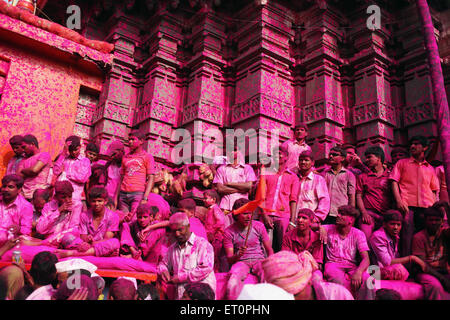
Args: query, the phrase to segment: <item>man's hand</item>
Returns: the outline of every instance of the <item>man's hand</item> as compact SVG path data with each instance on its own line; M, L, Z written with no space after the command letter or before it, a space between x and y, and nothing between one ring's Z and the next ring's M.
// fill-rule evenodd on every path
M140 202L140 204L145 204L149 201L146 199L142 199Z
M91 248L91 244L87 243L88 242L85 242L81 243L78 247L77 251L80 252L85 252Z
M367 213L367 211L363 211L365 212L362 212L362 223L364 224L371 225L373 222L373 220L370 214Z
M244 247L240 247L239 250L237 254L237 258L240 259L244 254L247 248L245 245Z
M148 231L143 230L139 232L138 233L137 235L140 241L140 242L144 242L146 239L148 235Z
M180 281L177 275L174 275L170 280L171 283L176 284L180 283Z
M136 260L140 260L142 254L141 250L136 250L135 248L131 247L130 246L131 255L132 253L132 258Z
M83 287L79 289L75 289L71 295L69 296L67 300L87 300L88 294L89 292L87 288L85 287Z
M166 282L166 283L170 281L171 279L170 275L168 271L164 271L160 276L161 276L161 280L164 282Z
M64 145L63 150L62 149L61 153L63 156L67 156L69 153L69 146L71 145L71 141L67 141Z
M425 272L427 271L427 265L423 260L416 256L412 255L411 257L411 261L412 261L418 265L419 265L422 271Z
M73 211L72 210L72 201L70 201L63 203L59 208L59 212Z
M400 210L402 214L403 212L403 216L407 216L405 215L408 214L409 210L409 208L402 200L398 200L400 201L397 201L397 206L399 210Z
M126 222L132 221L131 220L133 216L133 213L131 212L129 212L125 215L124 220Z
M273 220L268 214L264 214L262 216L263 218L263 222L266 228L269 229L273 229L274 227Z
M321 242L321 243L326 245L327 243L327 233L326 229L322 226L319 226L319 238Z
M351 283L352 287L356 290L357 289L361 286L362 282L362 272L358 271L356 271L351 278Z

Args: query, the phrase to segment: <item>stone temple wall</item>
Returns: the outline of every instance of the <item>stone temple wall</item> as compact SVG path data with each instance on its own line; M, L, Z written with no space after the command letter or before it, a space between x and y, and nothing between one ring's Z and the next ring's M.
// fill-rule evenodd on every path
M110 68L104 70L104 80L101 90L80 90L73 130L86 140L101 143L103 153L112 139L125 140L130 129L140 129L147 137L146 149L162 164L172 166L171 152L178 141L173 139L177 128L186 128L196 138L206 143L214 139L199 133L217 129L224 133L227 128L254 130L260 136L271 136L277 129L281 142L291 137L293 125L305 121L309 127L308 142L312 147L317 159L323 159L336 143L346 142L356 144L360 156L370 144L384 147L388 161L392 145L406 142L411 135L420 134L433 138L437 135L430 78L421 28L415 6L405 1L375 1L381 9L381 28L372 32L367 27L367 1L329 1L235 0L109 1L103 0L91 5L79 0L84 15L81 34L87 38L113 43L115 47ZM442 53L444 76L450 90L449 67L448 23L439 22L446 17L445 13L432 11L436 21L436 33ZM64 24L65 1L48 1L42 11ZM222 144L216 139L217 151L221 152Z

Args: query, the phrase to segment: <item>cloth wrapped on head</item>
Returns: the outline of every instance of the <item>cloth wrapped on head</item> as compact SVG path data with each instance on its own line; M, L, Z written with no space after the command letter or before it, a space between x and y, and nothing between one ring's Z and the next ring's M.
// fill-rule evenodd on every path
M305 250L298 255L289 251L281 251L274 254L265 259L262 263L262 267L264 271L265 279L268 282L276 285L288 292L295 295L303 290L307 285L311 279L313 272L318 269L318 264L312 256L310 252Z

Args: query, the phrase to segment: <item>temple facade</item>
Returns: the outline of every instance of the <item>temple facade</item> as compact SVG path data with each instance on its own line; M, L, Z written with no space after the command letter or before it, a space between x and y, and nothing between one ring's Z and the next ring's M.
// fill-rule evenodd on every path
M147 149L162 165L173 166L171 153L178 140L174 139L175 129L187 129L192 139L199 139L207 144L217 138L204 133L209 129L217 129L224 133L231 128L270 138L278 131L280 143L291 137L295 123L306 122L309 127L308 141L319 160L324 158L332 146L343 141L356 145L360 156L370 144L384 147L388 161L392 145L405 143L412 135L423 134L435 140L437 131L432 90L421 25L414 2L404 1L378 1L288 0L138 0L116 1L50 0L39 1L35 15L20 13L2 3L0 11L0 112L5 115L0 121L0 165L5 165L11 154L7 141L12 134L34 133L53 157L59 152L65 137L73 133L101 145L101 152L105 152L110 142L117 139L125 141L130 129L138 129L147 134ZM442 65L448 97L450 92L450 25L449 8L438 1L429 1L442 60ZM66 27L77 18L67 8L75 3L80 9L80 25L72 31ZM381 15L375 17L368 7L375 4ZM381 22L377 28L368 28L377 20ZM221 150L223 142L216 140L217 148Z

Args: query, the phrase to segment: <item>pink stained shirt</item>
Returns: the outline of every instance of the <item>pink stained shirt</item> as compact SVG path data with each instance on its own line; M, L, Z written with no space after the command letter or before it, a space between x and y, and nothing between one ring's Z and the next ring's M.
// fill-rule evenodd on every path
M9 160L6 171L6 175L15 174L17 174L17 170L19 167L20 162L24 159L21 157L14 156Z
M389 178L397 182L399 186L401 199L409 206L418 207L423 207L423 208L431 206L435 202L436 198L433 191L437 192L439 189L439 182L433 167L429 163L425 161L421 163L411 157L412 158L402 159L397 162L392 170Z
M149 193L147 203L149 205L158 207L161 221L162 220L168 220L171 214L170 207L169 203L164 199L161 195L153 193Z
M356 179L353 173L343 167L339 173L335 174L331 168L325 170L322 175L325 179L327 184L328 189L330 198L330 216L337 216L338 211L337 209L341 206L349 204L349 195L355 194L356 188Z
M13 202L7 205L0 199L0 243L6 242L8 237L8 229L12 226L18 226L20 234L25 235L30 235L32 229L33 207L23 196L19 194Z
M123 176L123 180L121 185L120 190L126 192L145 192L146 185L147 181L147 175L156 174L156 169L155 164L153 156L144 151L140 152L142 153L136 154L128 154L123 157L122 164L121 173Z
M400 257L398 249L399 241L399 237L394 239L386 233L385 229L383 227L372 233L369 240L370 246L378 264L381 267L386 267L390 265L393 259Z
M177 294L176 299L179 300L182 296L184 292L184 285L187 283L199 282L208 284L215 293L216 289L216 278L214 272L214 251L212 246L206 239L197 236L192 232L184 248L181 248L177 242L173 243L168 249L167 254L163 257L162 261L158 264L157 271L159 275L166 271L170 272L170 276L177 275L180 281L177 285Z
M88 158L83 157L81 154L75 159L68 157L60 156L54 164L53 169L54 176L58 176L57 181L68 181L72 184L74 191L72 197L73 200L77 201L81 201L85 183L88 181L91 174L91 164Z
M162 258L164 254L165 237L166 235L165 229L163 228L156 229L151 231L143 242L140 241L138 234L142 229L136 221L128 223L123 223L122 227L121 238L121 246L124 245L138 249L142 251L143 260L148 262L157 264Z
M286 140L282 145L282 147L285 147L288 151L289 156L287 160L286 167L290 169L294 168L298 166L298 159L300 154L305 151L311 151L311 147L307 144L305 142L301 144L300 145L297 141L291 140Z
M105 208L105 212L102 220L96 230L93 224L94 220L93 214L91 210L81 213L80 218L79 229L80 235L90 235L93 237L93 241L97 241L104 240L105 236L107 232L119 232L119 217L116 212Z
M35 190L38 189L44 189L48 187L48 178L50 170L51 164L51 158L49 153L45 152L40 152L28 158L24 158L20 163L17 171L19 172L24 169L32 168L40 161L45 164L40 172L34 177L28 177L24 178L24 183L22 189L23 196L27 199L31 199Z
M344 240L342 239L337 230L336 225L323 225L327 232L327 237L326 260L328 262L340 263L344 264L357 265L357 252L361 253L369 250L365 234L360 230L352 227L349 233Z
M314 258L318 263L323 263L323 246L320 240L319 232L315 232L311 230L309 230L310 239L306 245L300 239L298 235L298 229L294 229L287 232L283 238L282 246L282 250L286 250L291 251L298 254L306 250L309 251Z
M299 189L297 203L297 213L302 208L306 208L314 211L316 217L321 221L325 220L330 210L330 197L326 181L321 175L316 174L311 171L308 175L304 177L299 174L300 178L299 183Z
M120 181L121 177L121 167L116 165L112 163L108 166L107 170L108 176L107 183L105 187L107 191L110 198L114 200L116 195L117 189L119 186Z
M262 260L266 258L264 250L263 242L269 241L269 237L265 228L264 224L258 221L253 220L252 224L252 228L249 235L247 243L247 249L243 255L240 259L240 261L251 260ZM239 248L244 246L247 233L247 229L242 231L238 227L236 222L225 229L224 236L223 245L225 249L232 247L235 255L239 250Z
M386 168L382 175L378 177L374 172L360 174L357 178L356 191L357 194L361 194L365 209L374 211L379 213L383 213L392 207L392 192L390 187L389 178L389 172Z
M190 226L190 230L198 236L203 238L206 239L207 239L207 233L205 227L201 221L201 220L196 217L190 217L189 220Z
M250 182L254 182L257 180L253 169L250 165L247 165L242 163L236 168L229 164L220 166L217 170L213 182L214 184L241 183ZM221 200L220 204L220 208L224 210L232 210L233 205L236 200L240 198L244 198L248 199L248 193L241 193L237 192L232 194L224 195Z
M45 204L41 215L38 220L36 227L36 231L40 234L44 235L49 242L54 244L59 242L63 235L67 233L79 233L79 221L80 217L73 214L73 212L69 212L59 213L59 206L57 201L58 200L54 199L49 202Z
M279 217L290 217L290 203L297 201L299 189L299 180L296 174L289 169L280 174L278 173L265 175L266 183L266 187L265 212L271 215ZM280 185L278 182L281 175ZM276 198L277 200L276 205L274 202Z
M225 227L225 216L224 214L217 204L215 204L209 208L206 214L205 221L205 227L207 234L212 236L216 235L222 237Z

